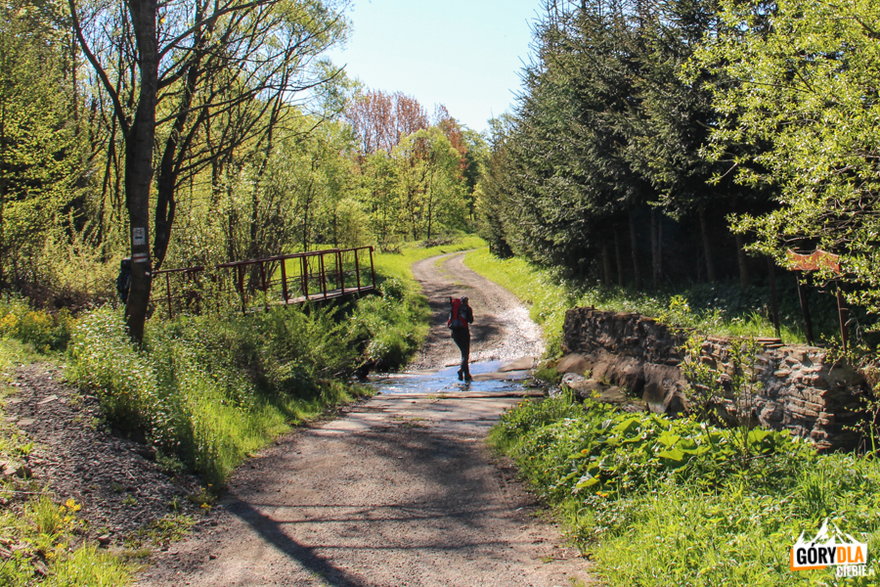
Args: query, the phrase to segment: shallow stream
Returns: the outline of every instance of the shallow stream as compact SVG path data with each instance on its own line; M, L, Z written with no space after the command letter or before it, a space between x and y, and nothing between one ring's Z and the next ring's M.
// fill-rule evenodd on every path
M439 370L427 371L419 371L373 375L369 384L374 387L379 394L414 394L419 395L461 392L473 392L481 394L506 394L524 391L530 372L522 370L504 371L501 361L472 362L470 368L473 380L468 383L457 380L458 365L445 367Z

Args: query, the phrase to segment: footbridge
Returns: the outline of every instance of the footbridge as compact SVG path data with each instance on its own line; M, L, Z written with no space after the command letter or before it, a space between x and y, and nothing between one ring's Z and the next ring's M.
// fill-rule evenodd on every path
M156 309L171 318L183 312L197 314L211 306L237 305L245 313L274 306L319 302L349 296L356 296L377 291L372 245L342 249L338 248L279 255L264 258L226 262L210 268L200 266L154 271L153 276L153 299Z

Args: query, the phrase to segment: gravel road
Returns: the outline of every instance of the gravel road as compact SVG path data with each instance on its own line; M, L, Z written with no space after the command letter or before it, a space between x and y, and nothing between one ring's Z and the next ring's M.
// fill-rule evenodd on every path
M247 463L231 478L228 494L188 540L178 543L154 559L154 565L142 574L140 585L219 585L445 586L567 586L580 582L591 583L587 561L565 543L557 528L542 518L539 506L515 478L513 469L491 455L483 440L500 413L520 400L512 394L479 393L479 381L473 390L458 393L382 394L349 408L339 418L295 431ZM411 370L433 369L456 363L456 351L444 325L449 296L469 295L475 314L473 358L481 361L495 359L504 362L540 354L541 340L525 309L506 291L463 267L461 253L421 262L414 268L434 311L434 325Z

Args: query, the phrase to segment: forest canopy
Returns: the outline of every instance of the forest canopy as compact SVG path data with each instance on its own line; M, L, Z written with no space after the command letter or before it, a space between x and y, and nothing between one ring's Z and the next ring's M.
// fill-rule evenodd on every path
M84 305L109 299L120 258L135 256L128 304L129 328L141 329L151 288L149 270L203 265L324 247L391 243L406 239L429 239L453 231L472 231L474 186L486 148L482 136L461 126L442 106L430 115L413 97L367 89L325 58L327 49L344 40L349 26L345 16L346 3L333 0L197 0L102 2L67 0L13 0L2 5L0 114L0 286L24 292L38 303Z
M479 189L482 232L498 254L522 254L537 262L563 266L573 273L634 287L738 277L743 285L766 271L765 257L788 270L787 251L809 253L819 249L841 256L842 275L820 272L818 282L835 277L850 300L877 312L880 297L878 262L878 118L880 7L869 1L611 0L549 1L535 30L535 57L523 73L524 87L515 114L496 123L489 166Z

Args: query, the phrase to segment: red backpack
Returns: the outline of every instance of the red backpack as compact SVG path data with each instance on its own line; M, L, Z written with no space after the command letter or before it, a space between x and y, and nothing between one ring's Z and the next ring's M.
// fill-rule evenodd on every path
M461 305L461 300L457 298L450 298L450 305L451 307L449 319L447 321L447 327L452 329L461 328L466 328L467 324L466 320L460 317L459 313Z

